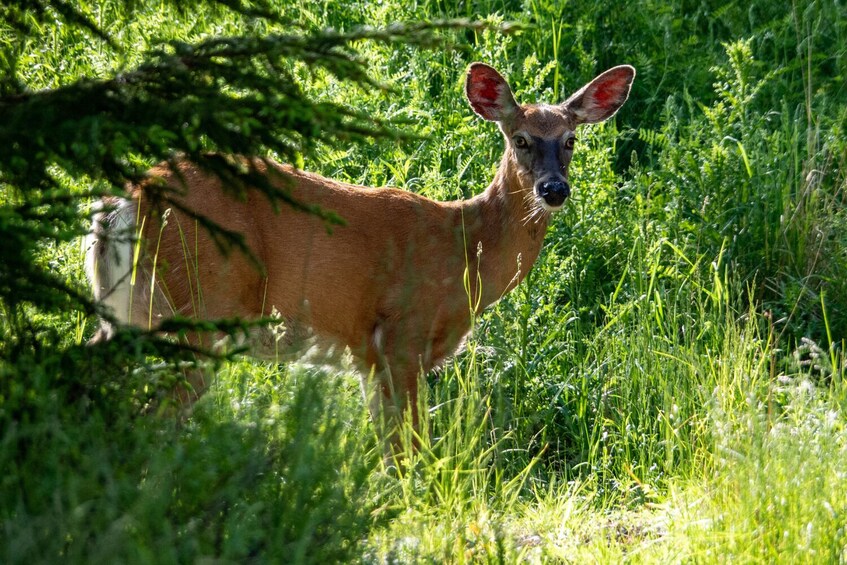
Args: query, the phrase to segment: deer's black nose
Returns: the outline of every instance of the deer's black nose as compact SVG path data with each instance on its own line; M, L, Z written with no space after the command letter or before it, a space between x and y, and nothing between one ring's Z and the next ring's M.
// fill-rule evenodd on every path
M542 198L547 205L551 207L557 207L561 206L570 194L570 187L566 181L557 180L555 181L547 181L540 183L537 187L538 196Z

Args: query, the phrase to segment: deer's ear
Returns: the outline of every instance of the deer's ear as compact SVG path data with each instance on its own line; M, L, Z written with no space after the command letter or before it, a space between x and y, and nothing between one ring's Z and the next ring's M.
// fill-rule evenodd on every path
M468 70L466 78L465 91L468 101L475 112L481 117L490 121L500 122L507 121L515 115L519 107L515 101L508 83L495 69L482 63L472 63Z
M634 67L627 65L621 65L605 71L583 87L562 104L574 117L577 123L594 123L603 121L613 116L628 98L631 86L636 73Z

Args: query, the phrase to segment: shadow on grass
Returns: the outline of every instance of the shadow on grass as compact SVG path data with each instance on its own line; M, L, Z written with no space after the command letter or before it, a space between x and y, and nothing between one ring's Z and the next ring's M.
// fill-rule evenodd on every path
M207 558L241 561L330 562L348 561L362 550L359 546L375 523L380 497L372 472L379 460L371 436L349 429L362 423L363 411L349 400L340 378L305 369L268 384L266 391L253 391L254 406L229 409L211 398L200 403L191 418L181 424L166 418L117 416L98 406L85 411L59 401L46 390L41 401L32 403L31 422L4 421L0 441L0 468L4 469L0 490L0 560L6 563L65 560L76 562L184 562ZM271 400L278 394L287 397L282 405Z

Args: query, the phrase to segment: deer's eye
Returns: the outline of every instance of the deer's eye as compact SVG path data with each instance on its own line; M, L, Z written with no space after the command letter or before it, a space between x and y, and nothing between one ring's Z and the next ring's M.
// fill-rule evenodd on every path
M565 145L564 143L566 149L571 150L573 149L575 145L576 139L575 137L570 137L565 141Z
M515 147L519 149L524 149L528 148L528 143L525 137L518 135L513 138L513 142Z

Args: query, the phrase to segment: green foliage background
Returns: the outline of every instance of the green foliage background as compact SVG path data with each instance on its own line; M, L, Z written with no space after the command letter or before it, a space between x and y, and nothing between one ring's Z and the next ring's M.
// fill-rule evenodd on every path
M287 2L114 2L77 4L7 2L0 10L0 336L0 561L175 562L205 559L308 562L526 561L718 561L837 562L847 560L847 398L843 381L847 327L847 5L839 1L782 2L638 1L315 2L304 8ZM521 101L558 102L606 67L629 62L639 70L631 98L612 123L582 130L571 174L574 196L550 228L545 249L527 282L479 319L467 349L429 379L429 436L411 471L386 474L352 374L348 369L219 360L216 383L185 422L144 410L151 399L166 399L187 353L155 336L127 330L109 345L85 347L95 323L81 268L88 198L115 190L176 150L203 161L206 149L272 156L332 177L368 185L395 185L442 200L471 196L488 185L504 147L496 128L475 118L461 95L464 70L477 59L501 69ZM239 183L255 180L208 158L204 164ZM217 233L223 244L238 246L237 234ZM485 22L460 27L454 18Z

